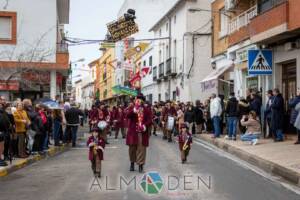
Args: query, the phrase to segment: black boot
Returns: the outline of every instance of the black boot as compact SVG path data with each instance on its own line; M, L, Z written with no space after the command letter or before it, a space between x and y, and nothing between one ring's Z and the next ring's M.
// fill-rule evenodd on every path
M142 173L143 173L143 165L141 165L143 164L139 165L139 172Z
M169 143L172 142L172 138L169 138L168 141Z
M134 171L135 170L134 167L134 162L131 162L130 169L130 171Z

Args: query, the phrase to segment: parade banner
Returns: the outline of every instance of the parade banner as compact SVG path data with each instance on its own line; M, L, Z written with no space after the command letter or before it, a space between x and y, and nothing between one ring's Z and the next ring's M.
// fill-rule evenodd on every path
M138 92L134 89L132 89L128 87L123 87L119 85L115 86L111 89L117 94L122 94L130 96L137 96Z
M112 41L115 42L119 41L129 36L138 32L139 30L138 25L133 21L135 20L127 20L123 17L119 18L118 20L111 23L107 24L108 31L110 32Z

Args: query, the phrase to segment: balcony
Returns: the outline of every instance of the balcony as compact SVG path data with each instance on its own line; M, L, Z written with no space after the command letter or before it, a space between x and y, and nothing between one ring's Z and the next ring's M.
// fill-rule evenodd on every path
M169 76L173 77L177 75L176 64L176 57L172 57L174 58L170 58L166 60L166 74Z
M231 34L239 30L243 27L247 26L250 22L250 20L256 16L257 16L258 12L258 8L259 7L255 6L242 13L236 17L232 19L229 23L229 34Z
M155 67L157 66L153 67L153 80L154 82L157 81L157 67Z
M250 23L250 33L251 41L256 42L254 43L261 42L273 42L280 39L280 35L288 30L288 23L289 19L288 15L289 10L288 1L286 0L268 0L263 3L259 3L258 6L259 15L252 19Z
M160 79L164 77L164 62L163 62L159 64L159 77Z
M69 69L69 57L68 44L66 43L60 43L56 44L56 68L67 70Z

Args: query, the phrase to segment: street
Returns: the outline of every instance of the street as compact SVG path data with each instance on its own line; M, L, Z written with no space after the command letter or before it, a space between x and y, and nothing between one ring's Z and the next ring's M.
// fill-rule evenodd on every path
M136 200L145 199L192 199L249 200L255 199L258 200L298 200L300 196L280 185L263 177L235 162L222 156L210 149L202 146L195 139L187 164L182 165L179 158L179 153L177 144L164 142L159 135L156 137L152 136L150 146L147 153L147 163L145 167L145 172L154 171L159 173L162 178L164 185L161 193L150 196L144 193L139 185L142 175L137 172L129 172L129 164L127 152L127 147L122 139L110 139L111 144L107 146L102 167L102 178L97 182L94 177L91 170L87 155L88 150L82 140L78 147L57 156L36 163L28 167L22 169L5 177L0 180L0 199L6 200L21 199L47 199L51 200L68 199L80 200L85 199L109 199L113 200L122 199ZM208 181L211 176L211 182Z

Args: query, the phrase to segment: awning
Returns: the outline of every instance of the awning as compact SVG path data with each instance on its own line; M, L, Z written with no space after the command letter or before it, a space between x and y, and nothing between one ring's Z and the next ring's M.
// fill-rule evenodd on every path
M223 74L228 70L234 66L235 65L231 64L230 65L222 67L217 69L212 72L201 81L200 83L204 83L209 81L216 80Z

